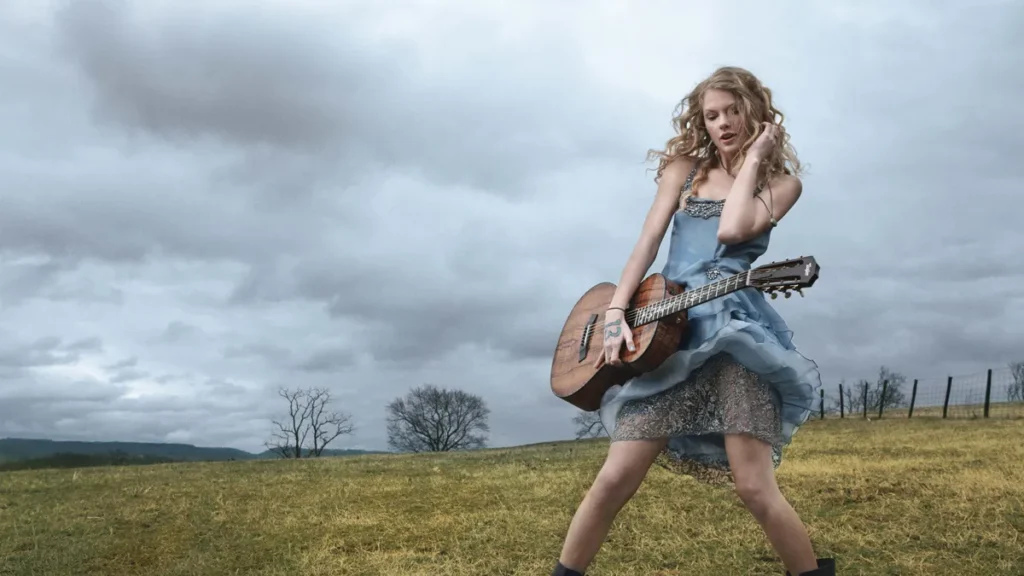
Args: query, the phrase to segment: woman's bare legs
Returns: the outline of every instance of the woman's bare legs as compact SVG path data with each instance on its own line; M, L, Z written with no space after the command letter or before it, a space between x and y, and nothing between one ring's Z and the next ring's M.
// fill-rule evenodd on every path
M795 575L815 570L818 565L810 540L803 524L795 511L782 494L776 482L771 456L771 445L746 434L731 434L725 436L725 447L735 483L735 490L747 508L762 527L768 539L788 570Z
M613 520L617 514L638 489L658 454L665 446L667 439L653 440L616 441L611 443L606 459L594 482L579 506L571 522L559 560L567 568L583 573L597 554L609 531Z

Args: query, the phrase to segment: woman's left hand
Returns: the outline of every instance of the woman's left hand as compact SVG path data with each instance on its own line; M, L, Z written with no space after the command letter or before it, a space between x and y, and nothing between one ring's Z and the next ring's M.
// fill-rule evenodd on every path
M768 122L761 122L762 129L761 133L749 149L748 156L752 156L759 162L770 157L775 149L779 135L779 128L775 124Z

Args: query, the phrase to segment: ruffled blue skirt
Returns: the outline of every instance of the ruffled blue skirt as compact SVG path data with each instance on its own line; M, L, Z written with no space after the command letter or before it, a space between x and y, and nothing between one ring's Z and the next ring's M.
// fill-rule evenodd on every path
M744 289L691 308L688 312L690 333L678 350L656 369L605 392L600 410L601 420L612 439L669 438L659 462L669 468L708 481L732 481L724 441L725 434L746 432L772 445L774 466L780 465L782 446L790 443L797 430L810 416L815 407L821 382L817 364L797 351L792 342L792 330L758 290Z

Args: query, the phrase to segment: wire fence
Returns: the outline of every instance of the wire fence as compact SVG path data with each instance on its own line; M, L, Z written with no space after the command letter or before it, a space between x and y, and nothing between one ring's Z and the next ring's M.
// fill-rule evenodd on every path
M883 370L876 382L864 380L851 384L840 383L837 390L829 392L821 389L817 418L857 418L870 419L895 418L1024 418L1024 362L1012 364L1002 369L990 369L985 372L955 377L909 380L900 375Z

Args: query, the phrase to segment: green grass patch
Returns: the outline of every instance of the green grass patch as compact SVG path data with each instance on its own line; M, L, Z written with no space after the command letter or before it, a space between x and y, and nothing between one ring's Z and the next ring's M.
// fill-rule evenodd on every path
M550 573L572 514L603 461L607 442L598 440L437 455L374 455L304 461L250 461L0 472L0 575L59 574L176 576L193 575L473 575L488 574L545 576ZM862 419L811 421L799 432L778 473L780 486L807 524L817 553L838 558L839 574L1020 575L1024 548L1024 420L951 420L923 419L868 421ZM633 500L622 511L589 575L782 574L782 568L759 528L729 489L709 487L655 468Z

